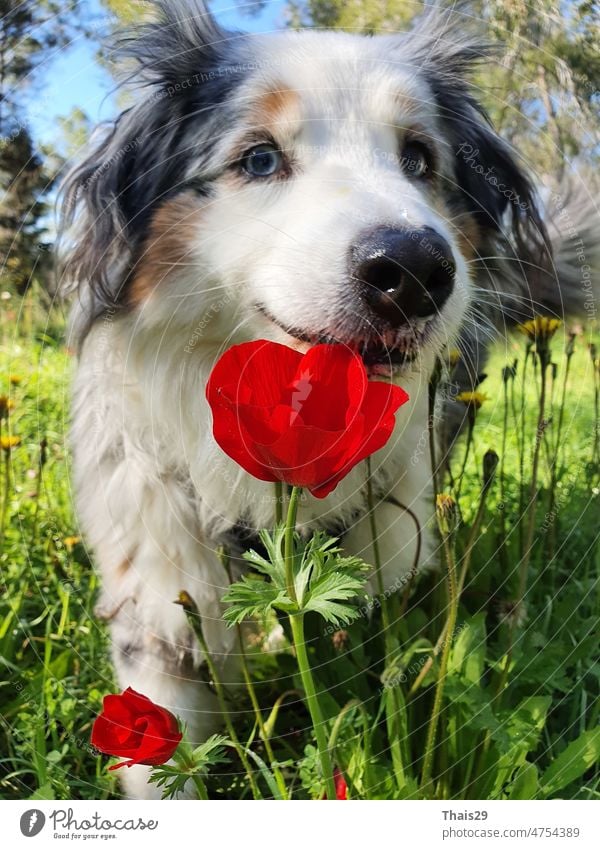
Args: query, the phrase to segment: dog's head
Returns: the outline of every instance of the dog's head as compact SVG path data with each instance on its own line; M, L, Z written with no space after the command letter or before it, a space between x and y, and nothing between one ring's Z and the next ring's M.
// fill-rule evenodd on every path
M302 347L325 339L356 347L374 371L388 371L428 352L427 362L455 336L469 306L473 265L481 254L498 254L501 242L526 262L541 246L541 227L530 185L507 145L492 131L465 78L470 67L482 54L482 48L445 15L429 15L408 35L367 37L331 32L282 32L261 37L222 32L199 0L158 1L158 19L124 42L120 50L135 62L131 77L140 84L136 102L92 146L87 157L67 178L64 197L68 220L77 222L77 232L70 236L65 275L83 290L86 322L107 308L129 310L142 328L168 326L189 347L269 336Z

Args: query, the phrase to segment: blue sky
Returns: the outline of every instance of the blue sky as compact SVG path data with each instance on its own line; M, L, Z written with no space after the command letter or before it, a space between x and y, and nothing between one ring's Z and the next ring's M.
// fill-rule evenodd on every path
M87 113L93 123L109 118L115 113L111 93L113 82L109 75L95 60L99 45L94 41L80 34L55 57L46 62L38 71L37 83L28 100L28 117L35 140L44 143L56 143L61 134L56 122L57 117L68 115L77 105ZM269 0L258 15L243 14L244 0L213 0L211 7L220 22L225 26L251 31L267 31L281 27L284 23L285 0ZM98 0L86 0L86 14L90 23L106 21L106 10Z

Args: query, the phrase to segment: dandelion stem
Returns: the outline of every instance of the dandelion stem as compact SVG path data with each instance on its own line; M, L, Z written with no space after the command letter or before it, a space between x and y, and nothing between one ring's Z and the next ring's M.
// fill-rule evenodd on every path
M550 492L548 508L548 515L550 519L550 525L548 537L548 563L552 562L555 552L557 531L556 526L558 518L555 514L556 496L556 489L559 473L559 455L561 448L561 442L566 402L567 387L572 355L574 351L571 342L567 348L564 377L563 377L561 397L553 456L550 463Z
M0 556L4 550L6 521L8 513L8 508L10 496L10 450L5 450L4 462L5 466L4 492L2 504L2 511L0 517Z
M195 634L202 649L207 666L215 689L221 712L223 716L228 733L241 761L247 776L255 799L263 798L257 785L245 751L239 740L232 721L227 704L224 688L205 639L200 618L196 604L188 593L184 591L179 594L178 603L183 607L190 625Z
M527 369L531 348L530 344L526 348L523 369L518 427L519 461L519 516L523 518L525 511L524 493L525 489L525 442L526 420L525 410L526 386L526 379ZM520 550L523 551L523 522L519 521L519 534Z
M367 479L366 483L367 493L367 500L376 578L381 604L384 639L385 663L389 663L394 651L388 602L384 586L381 557L375 514L375 507L372 483L372 474L370 456L366 459ZM400 716L402 709L395 686L392 691L393 712L391 714L387 707L388 703L386 700L386 716L388 735L394 768L394 774L400 790L405 784L405 777L401 746L397 733L397 720Z
M438 479L438 471L435 440L435 407L437 388L439 382L441 367L441 363L437 359L428 387L428 425L427 423L430 454L430 460L432 472L432 477L435 493L441 491Z
M381 557L376 523L374 497L372 485L372 478L371 459L369 456L366 461L367 477L366 483L369 520L371 535L376 578L378 593L381 598L381 603L382 617L384 628L384 637L386 645L386 655L389 656L388 645L389 640L390 618L383 578Z
M273 773L281 794L284 799L288 799L288 794L285 782L274 755L268 734L266 729L261 710L253 683L250 674L244 644L242 629L239 624L237 627L243 675L254 711L261 738L263 740Z
M547 387L547 373L548 361L545 356L541 356L541 389L532 466L531 483L528 507L527 523L525 541L519 572L518 601L519 607L522 603L527 590L527 577L529 564L531 557L535 527L536 508L538 491L538 482L539 464L543 434L545 426L545 410Z
M473 441L475 418L475 410L474 406L470 404L468 408L467 441L466 439L465 451L456 487L456 493L455 497L457 502L459 504L463 481Z
M442 530L443 543L447 568L448 608L448 617L445 629L446 635L443 645L439 671L435 689L433 708L427 732L422 774L421 789L425 796L431 796L432 770L437 730L442 709L444 688L452 639L456 624L458 609L458 598L456 572L453 544L453 530L447 531Z

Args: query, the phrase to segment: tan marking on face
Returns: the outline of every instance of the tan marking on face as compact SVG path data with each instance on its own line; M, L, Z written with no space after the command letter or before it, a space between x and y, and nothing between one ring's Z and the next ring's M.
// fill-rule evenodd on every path
M132 305L137 306L151 297L156 288L182 263L188 263L191 249L197 234L198 219L202 212L197 199L192 194L184 194L164 203L155 213L150 224L148 237L145 243L143 255L139 261L130 287L129 300Z
M254 126L269 130L274 135L298 121L300 114L300 97L296 91L283 87L281 88L274 88L264 93L253 106L250 115L250 120Z
M461 253L466 260L471 260L477 255L481 242L481 233L480 228L473 216L468 213L464 213L456 218L454 222L454 231Z

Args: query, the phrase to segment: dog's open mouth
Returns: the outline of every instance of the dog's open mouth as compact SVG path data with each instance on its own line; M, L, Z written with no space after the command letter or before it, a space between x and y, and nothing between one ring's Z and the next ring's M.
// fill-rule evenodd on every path
M312 346L318 344L343 344L358 352L368 370L375 374L385 374L399 369L415 360L430 336L436 317L421 318L407 323L396 329L383 330L379 333L373 332L367 337L343 338L326 333L311 333L298 328L286 326L262 306L258 305L259 311L271 322L297 341Z

